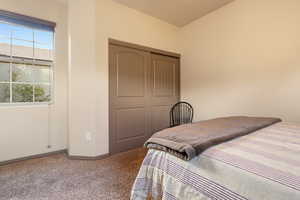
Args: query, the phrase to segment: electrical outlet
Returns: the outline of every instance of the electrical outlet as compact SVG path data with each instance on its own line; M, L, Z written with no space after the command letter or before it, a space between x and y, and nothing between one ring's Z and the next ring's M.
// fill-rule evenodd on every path
M86 132L85 135L86 141L90 142L92 140L92 136L91 132Z

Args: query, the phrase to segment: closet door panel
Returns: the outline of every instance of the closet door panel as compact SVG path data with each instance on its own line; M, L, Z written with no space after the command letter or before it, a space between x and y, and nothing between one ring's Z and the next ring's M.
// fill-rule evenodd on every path
M129 48L118 46L110 45L109 75L110 99L110 152L115 153L142 146L144 142L148 139L149 133L149 114L147 110L149 94L148 93L149 65L150 53Z
M152 134L169 127L170 123L170 119L169 114L171 107L171 105L163 105L161 106L152 106L151 113L151 132Z
M156 132L169 127L170 121L169 112L172 106L179 101L179 59L171 57L153 54L147 51L137 50L138 49L109 44L109 125L110 153L116 153L143 146L144 142Z
M149 79L150 90L151 98L150 96L151 118L151 135L156 132L165 128L168 128L170 124L169 113L172 106L179 101L179 59L171 57L161 55L151 54L150 80Z

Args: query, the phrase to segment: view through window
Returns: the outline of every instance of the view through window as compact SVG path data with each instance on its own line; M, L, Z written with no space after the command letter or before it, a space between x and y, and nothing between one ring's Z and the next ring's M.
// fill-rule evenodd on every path
M53 65L54 43L54 31L46 30L42 30L31 27L0 20L0 104L31 103L51 102L52 98L52 77Z

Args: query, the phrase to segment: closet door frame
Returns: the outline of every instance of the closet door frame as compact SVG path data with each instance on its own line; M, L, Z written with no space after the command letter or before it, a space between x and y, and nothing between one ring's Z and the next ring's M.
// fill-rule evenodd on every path
M182 99L181 98L181 79L180 81L181 76L181 72L180 61L181 55L177 53L162 50L144 46L121 41L113 39L108 39L108 59L109 61L108 66L109 74L110 72L110 67L112 63L109 62L111 62L110 55L111 57L110 46L112 45L129 48L146 52L148 52L150 56L149 63L149 68L152 64L152 60L151 55L153 54L165 56L172 58L178 59L179 60L178 67L179 72L178 83L179 86L178 91L178 100ZM112 101L111 86L110 73L109 75L109 117L108 115L109 123L109 154L113 154L116 153L114 145L113 147L114 142L113 139L114 139L113 135L112 130L114 130L114 127L112 127L112 117L113 109L111 103ZM150 133L149 138L151 135Z

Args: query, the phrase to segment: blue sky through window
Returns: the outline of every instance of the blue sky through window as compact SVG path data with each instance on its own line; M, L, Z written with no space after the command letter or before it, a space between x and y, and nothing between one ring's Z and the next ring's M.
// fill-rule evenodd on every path
M53 32L48 31L36 30L17 25L9 24L1 22L0 23L0 42L7 41L11 41L9 40L12 37L14 40L13 44L16 45L32 47L32 43L34 40L36 48L48 49L52 50L53 48ZM28 41L29 42L24 42L24 40Z

